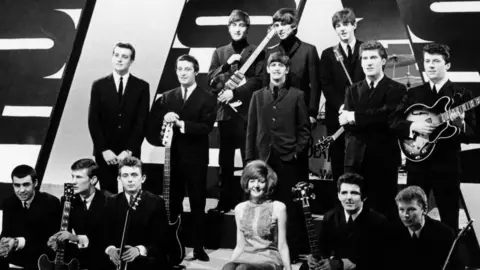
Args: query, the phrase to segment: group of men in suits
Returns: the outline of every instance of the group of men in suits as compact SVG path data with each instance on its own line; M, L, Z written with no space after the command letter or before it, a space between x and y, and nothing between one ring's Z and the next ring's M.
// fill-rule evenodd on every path
M73 186L73 197L62 197L62 204L56 197L35 189L38 182L34 168L26 165L19 165L11 172L15 195L5 200L3 204L3 228L0 240L0 269L9 269L9 263L27 269L39 269L40 265L46 269L53 269L63 263L72 265L71 260L76 258L81 269L115 269L122 263L128 263L128 269L163 269L167 266L166 253L167 247L164 239L168 225L163 198L141 189L146 177L140 160L134 157L127 157L119 162L118 179L122 184L124 192L113 195L108 192L95 187L98 181L99 169L96 163L91 159L80 159L71 166L72 180L67 184ZM51 262L39 262L39 256L45 253ZM127 211L130 211L128 229L124 232ZM60 223L69 227L60 227ZM120 247L124 251L119 254Z

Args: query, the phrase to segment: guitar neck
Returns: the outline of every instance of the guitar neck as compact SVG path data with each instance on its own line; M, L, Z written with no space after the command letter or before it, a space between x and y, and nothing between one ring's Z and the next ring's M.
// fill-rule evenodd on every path
M170 218L170 170L171 166L170 165L170 160L171 148L169 147L165 147L164 171L163 180L163 196L165 203L166 212L168 217Z
M70 200L65 200L62 216L61 222L60 231L64 231L68 230L69 222L69 216L71 208L71 204ZM65 247L64 242L58 242L58 244L55 259L55 264L58 265L63 265L64 263L64 259Z
M446 122L450 120L450 118L449 116L453 113L457 113L461 114L478 106L479 104L480 106L480 96L479 96L458 106L447 111L441 114L440 113L441 123Z
M343 134L345 130L343 126L339 128L332 136L332 137L335 141L339 136Z
M270 40L275 34L275 31L272 27L272 29L270 29L267 35L257 47L252 54L246 61L239 70L238 72L242 73L240 74L245 74L250 67L254 62L259 55L264 49Z
M309 206L303 206L303 210L305 219L305 223L307 228L308 238L311 251L311 253L315 258L320 259L321 257L317 239L316 236L315 226L314 228L313 220Z

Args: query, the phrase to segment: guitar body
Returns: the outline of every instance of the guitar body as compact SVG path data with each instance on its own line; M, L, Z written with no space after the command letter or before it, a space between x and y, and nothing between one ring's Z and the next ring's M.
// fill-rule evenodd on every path
M185 246L181 243L180 238L180 232L182 225L182 219L180 214L177 218L173 223L169 222L167 234L167 242L169 248L167 252L167 259L170 265L179 265L183 260L185 256Z
M55 261L50 261L47 256L48 255L44 254L39 257L38 262L38 266L39 270L76 270L80 269L78 260L76 259L72 259L69 263L61 264L55 264Z
M451 137L458 133L458 128L448 122L443 122L439 115L449 110L452 103L451 99L445 95L437 101L434 105L430 107L423 104L415 104L411 106L405 111L406 119L409 121L425 121L436 126L435 130L430 135L414 133L414 138L399 139L399 145L402 151L408 159L414 162L420 162L428 158L434 150L436 144L439 139L446 139Z

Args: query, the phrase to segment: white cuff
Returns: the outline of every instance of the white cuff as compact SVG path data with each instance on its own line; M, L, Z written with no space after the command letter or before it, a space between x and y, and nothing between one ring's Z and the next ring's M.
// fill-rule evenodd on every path
M179 121L180 125L179 130L180 128L180 132L184 134L185 132L185 122L183 121Z
M112 245L110 246L108 246L105 251L106 254L109 255L109 251L113 248L114 249L116 249L116 247Z
M87 236L85 235L78 235L78 241L77 245L79 249L87 248L89 245L89 240Z
M346 270L351 270L356 268L356 264L355 264L348 259L341 259L343 262L343 269Z
M138 248L140 252L140 255L143 256L147 256L147 251L145 247L141 245L139 245L135 247Z
M25 247L26 241L24 237L18 237L16 238L18 241L18 245L16 249L16 251L23 249Z
M409 129L409 138L412 138L413 140L414 136L412 128L412 124L414 123L411 123Z

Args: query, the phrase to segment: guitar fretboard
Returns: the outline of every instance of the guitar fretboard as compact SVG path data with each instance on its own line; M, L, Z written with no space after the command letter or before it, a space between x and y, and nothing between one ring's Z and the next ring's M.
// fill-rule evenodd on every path
M316 238L316 234L315 227L313 223L313 220L309 206L303 206L303 210L305 219L305 222L307 229L309 243L310 245L311 253L314 257L318 259L321 257L319 248L318 243Z
M240 73L245 74L249 68L253 63L266 46L270 40L275 34L275 29L271 28L268 33L267 35L257 47L252 54L242 66L239 70Z
M167 217L170 218L170 167L170 153L171 148L167 146L166 145L165 150L164 169L163 190L163 198L164 198Z
M68 230L69 220L69 216L71 208L71 204L70 200L66 199L64 205L61 222L60 231L64 231ZM58 265L63 265L64 263L64 259L65 247L64 242L59 241L57 244L57 249L55 259L55 264Z
M441 121L442 123L446 122L450 120L450 115L455 112L461 114L478 106L479 104L480 106L480 97L477 97L456 107L449 110L445 112L440 114Z

